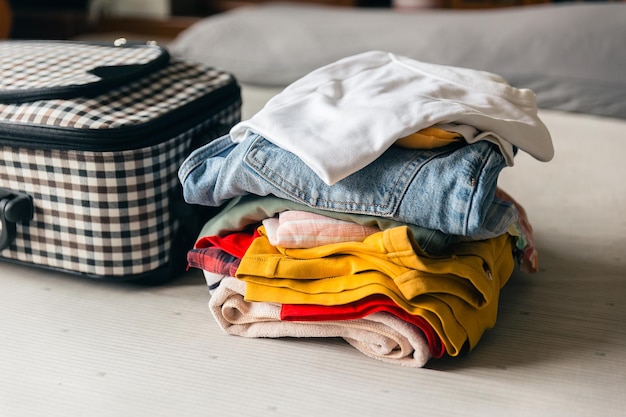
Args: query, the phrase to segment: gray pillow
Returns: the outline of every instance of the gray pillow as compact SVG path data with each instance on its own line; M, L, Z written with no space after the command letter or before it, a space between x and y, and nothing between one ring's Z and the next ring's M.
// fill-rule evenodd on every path
M181 33L170 45L171 53L231 71L242 83L266 86L285 86L313 70L343 57L370 50L383 50L428 62L487 70L501 75L513 85L534 89L540 107L626 118L626 3L575 3L481 10L453 10L431 9L414 12L401 12L390 9L340 8L312 5L270 4L243 8L205 18Z

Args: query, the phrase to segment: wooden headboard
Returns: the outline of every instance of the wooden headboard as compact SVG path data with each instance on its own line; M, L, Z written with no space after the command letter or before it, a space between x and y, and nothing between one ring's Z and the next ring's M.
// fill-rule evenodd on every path
M0 0L0 40L8 37L10 32L12 16L11 10L9 5L8 0Z

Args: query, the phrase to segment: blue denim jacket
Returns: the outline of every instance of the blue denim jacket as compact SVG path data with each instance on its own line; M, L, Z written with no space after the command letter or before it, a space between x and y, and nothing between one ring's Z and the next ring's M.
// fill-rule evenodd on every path
M327 185L305 164L296 156L254 133L249 133L242 143L233 143L228 134L194 151L181 165L179 175L186 202L216 207L237 196L249 194L272 195L322 210L379 216L456 235L479 239L490 238L504 233L517 216L517 212L511 204L495 198L498 175L506 165L504 158L495 145L485 141L458 147L454 146L429 150L420 150L392 147L368 166L333 185ZM349 158L349 155L337 155L338 158Z

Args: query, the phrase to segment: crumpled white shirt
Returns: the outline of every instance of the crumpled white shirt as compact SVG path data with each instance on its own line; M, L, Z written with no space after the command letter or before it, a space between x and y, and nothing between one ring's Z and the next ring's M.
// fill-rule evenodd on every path
M290 85L269 100L263 108L249 119L236 124L230 131L231 139L237 143L243 141L248 132L256 133L278 146L296 155L326 183L331 185L363 168L376 159L398 139L430 126L446 126L447 130L458 131L470 143L480 140L487 140L498 145L509 166L513 166L514 146L543 162L553 158L554 150L549 131L537 115L536 98L532 90L512 87L499 75L483 71L427 63L381 51L370 51L342 59L313 71Z

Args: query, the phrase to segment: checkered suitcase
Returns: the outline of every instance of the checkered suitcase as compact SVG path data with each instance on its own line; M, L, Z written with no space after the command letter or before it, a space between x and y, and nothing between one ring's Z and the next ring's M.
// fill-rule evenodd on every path
M241 99L239 86L233 76L218 69L171 57L165 48L149 44L129 44L122 41L111 45L68 41L9 41L0 41L0 259L96 278L119 280L137 279L159 281L175 276L186 267L185 257L208 213L183 202L177 175L178 167L193 148L225 133L240 117Z

